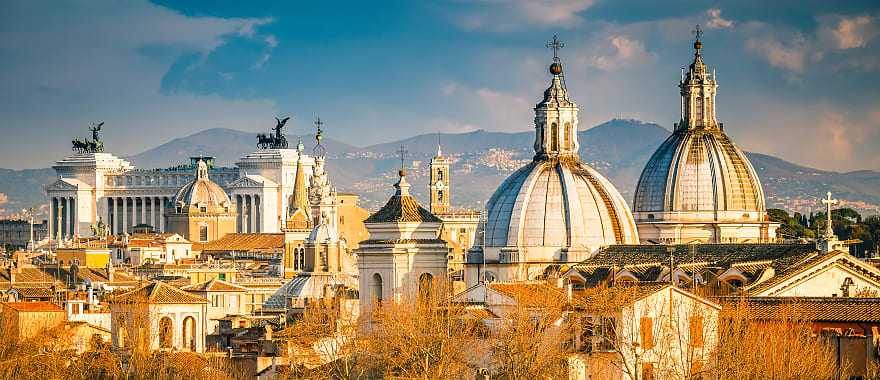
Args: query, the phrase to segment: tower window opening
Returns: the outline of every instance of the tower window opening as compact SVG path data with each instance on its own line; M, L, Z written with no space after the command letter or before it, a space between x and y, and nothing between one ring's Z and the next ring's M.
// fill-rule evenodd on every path
M557 125L556 123L552 123L551 126L551 151L558 151L559 147L558 146L558 138L559 140Z
M571 143L572 141L572 136L571 123L566 121L565 125L564 138L564 143L563 148L566 149L572 149Z

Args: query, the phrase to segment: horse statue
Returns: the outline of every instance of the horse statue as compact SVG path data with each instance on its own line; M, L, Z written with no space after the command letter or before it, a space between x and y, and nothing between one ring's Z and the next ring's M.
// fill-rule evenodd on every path
M276 126L272 128L273 134L258 134L257 137L258 142L257 144L257 148L262 149L285 149L289 146L285 136L283 135L282 130L285 125L289 121L290 117L280 119L276 117Z
M101 122L96 125L94 124L88 129L92 134L92 140L87 139L83 140L76 139L72 141L72 150L76 153L80 154L85 153L96 153L103 152L104 148L103 142L100 138L99 133L105 122Z

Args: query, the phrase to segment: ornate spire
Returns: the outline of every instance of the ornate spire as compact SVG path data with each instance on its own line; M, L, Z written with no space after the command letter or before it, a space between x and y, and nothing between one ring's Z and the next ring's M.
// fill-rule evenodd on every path
M706 129L717 129L718 125L715 113L715 98L717 87L714 74L709 72L701 54L702 45L701 38L703 33L698 24L693 32L695 35L694 50L695 48L694 59L683 76L679 85L682 98L681 107L681 120L676 126L676 130L701 128Z
M577 138L577 115L578 109L576 104L570 100L566 89L561 60L558 54L564 44L554 35L553 39L545 45L553 51L553 63L548 67L552 77L550 86L545 90L543 100L535 106L536 139L534 145L536 153L536 159L561 156L577 156L578 145Z
M437 152L436 157L442 157L442 152L440 139L441 137L440 133L438 132L437 136L438 140L437 147Z
M308 195L305 184L304 173L304 168L302 162L302 156L299 156L297 162L295 180L293 193L289 201L289 208L291 212L300 209L308 212L309 206L307 197Z

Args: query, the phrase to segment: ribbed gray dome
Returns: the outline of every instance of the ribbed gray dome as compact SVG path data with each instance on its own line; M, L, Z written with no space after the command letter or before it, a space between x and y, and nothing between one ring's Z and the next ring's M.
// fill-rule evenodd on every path
M697 129L681 129L673 133L655 152L643 170L636 189L633 207L635 213L647 212L726 211L765 211L764 197L760 182L746 155L719 129Z

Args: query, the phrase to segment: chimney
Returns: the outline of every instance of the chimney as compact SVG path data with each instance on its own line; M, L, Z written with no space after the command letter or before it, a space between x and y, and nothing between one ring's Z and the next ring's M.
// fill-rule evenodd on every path
M8 275L10 284L10 288L14 287L14 285L16 281L16 275L17 269L13 268L13 265L10 265L8 269Z

